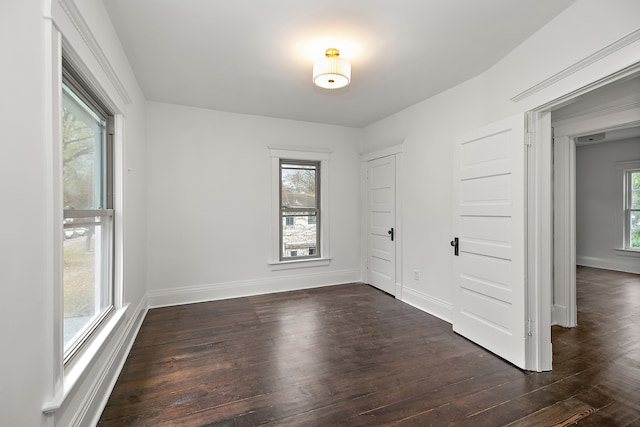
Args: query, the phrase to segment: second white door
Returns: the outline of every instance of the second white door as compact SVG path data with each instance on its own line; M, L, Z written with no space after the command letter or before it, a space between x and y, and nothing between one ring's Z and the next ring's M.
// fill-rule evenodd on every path
M396 215L396 155L392 155L367 161L367 205L368 225L367 229L368 237L368 276L370 284L392 295L396 295L396 236L397 230L395 229Z

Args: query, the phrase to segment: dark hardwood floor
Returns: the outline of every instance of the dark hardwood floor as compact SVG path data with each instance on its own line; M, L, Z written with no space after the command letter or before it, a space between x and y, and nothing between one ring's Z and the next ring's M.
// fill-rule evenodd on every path
M255 425L346 426L369 426L395 424L425 426L463 425L468 426L640 426L640 276L582 267L578 269L578 327L573 329L553 328L554 371L546 373L523 372L452 332L452 326L364 284L354 284L150 310L99 422L99 426L251 426Z

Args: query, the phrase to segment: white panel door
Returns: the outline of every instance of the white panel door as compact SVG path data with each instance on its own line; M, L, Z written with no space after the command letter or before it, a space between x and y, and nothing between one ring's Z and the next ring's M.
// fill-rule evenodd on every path
M454 157L454 236L459 239L458 256L454 256L452 281L454 285L453 306L453 327L455 331L521 368L525 368L526 340L525 226L526 162L524 115L513 117L468 133L457 139Z
M367 192L368 226L368 276L370 284L390 294L395 296L396 254L395 224L396 180L396 156L392 155L372 160L367 162L367 178L368 188Z

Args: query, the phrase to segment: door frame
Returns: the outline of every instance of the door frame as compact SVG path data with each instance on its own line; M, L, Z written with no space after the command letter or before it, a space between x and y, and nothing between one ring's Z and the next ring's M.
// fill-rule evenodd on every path
M565 105L580 96L605 85L640 74L640 61L602 77L528 111L527 131L531 146L529 151L527 189L528 195L528 207L527 230L529 237L527 241L527 251L528 255L527 270L528 296L527 308L530 321L529 332L533 339L528 340L528 369L535 371L547 371L552 369L551 316L553 285L554 248L553 243L553 182L552 178L553 160L553 144L551 120L551 112Z
M395 219L395 240L396 244L395 273L395 298L402 300L403 281L402 266L403 231L402 210L402 162L403 144L401 143L376 151L360 155L360 173L361 187L363 191L360 192L361 218L366 219L361 224L361 278L365 283L369 283L368 272L368 261L369 245L368 238L369 216L367 213L368 199L367 182L367 165L369 161L388 156L395 155L396 159L395 196L395 208L396 212Z
M582 135L616 130L640 125L640 105L634 102L614 106L608 105L578 116L552 123L554 127L554 164L556 165L554 173L554 189L556 193L554 200L554 241L556 253L554 257L554 302L552 314L552 324L568 327L576 327L577 321L576 285L575 269L577 257L576 240L576 184L575 180L576 168L576 148L575 137Z
M554 167L553 189L554 195L553 206L554 210L553 223L554 252L553 257L554 261L553 272L551 324L566 327L574 327L577 323L576 290L576 229L575 225L576 217L576 161L576 147L572 137L557 134L554 127L553 163Z

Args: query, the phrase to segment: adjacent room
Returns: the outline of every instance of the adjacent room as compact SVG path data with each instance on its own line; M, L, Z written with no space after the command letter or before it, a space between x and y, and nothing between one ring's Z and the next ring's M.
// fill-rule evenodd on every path
M6 294L0 310L4 351L0 394L1 424L9 426L236 425L640 425L640 338L640 131L640 4L635 0L542 0L526 7L512 0L431 0L302 2L294 0L7 0L0 7L0 38L7 60L2 72L6 85L0 104L5 151L0 160L5 227L0 270Z

